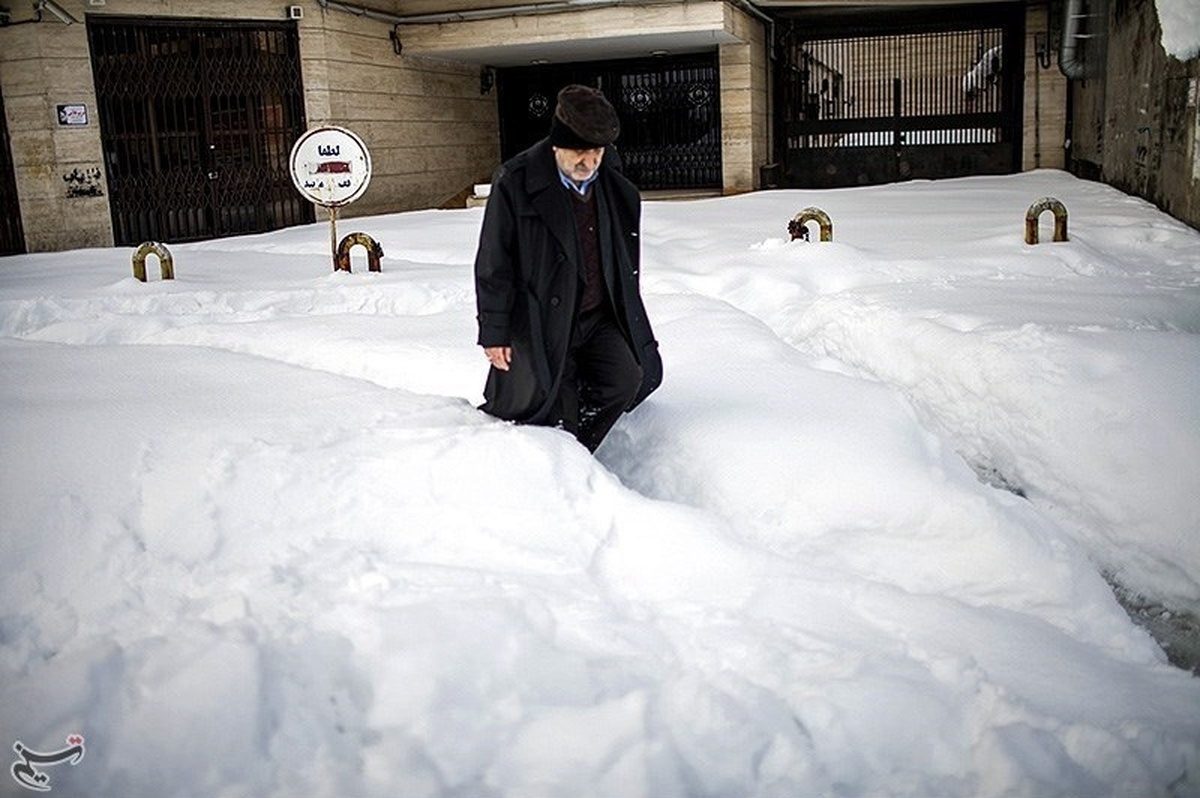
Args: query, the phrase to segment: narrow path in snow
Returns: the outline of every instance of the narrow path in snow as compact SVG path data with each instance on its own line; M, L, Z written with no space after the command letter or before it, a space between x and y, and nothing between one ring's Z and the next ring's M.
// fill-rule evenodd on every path
M1200 617L1185 610L1168 608L1161 603L1143 596L1123 585L1109 573L1102 573L1119 603L1134 623L1152 635L1162 648L1171 664L1200 677ZM990 467L974 467L980 481L1009 492L1023 499L1027 499L1024 489Z
M1109 580L1119 602L1136 624L1149 632L1162 647L1171 663L1200 677L1200 618L1188 612L1169 609L1163 605L1136 594L1119 584Z
M1167 589L1169 595L1185 595L1191 547L1180 548L1180 562L1165 561L1131 566L1121 541L1145 537L1170 540L1169 519L1186 516L1186 475L1163 475L1151 466L1169 450L1189 447L1192 407L1160 404L1162 417L1149 417L1137 410L1144 392L1186 396L1187 369L1179 368L1193 342L1179 339L1180 355L1176 360L1152 357L1144 342L1147 332L1108 331L1101 343L1093 333L1027 324L1019 329L958 330L930 310L903 309L903 302L846 295L815 303L799 326L804 335L792 337L799 349L835 359L852 372L869 374L908 398L929 431L947 440L983 482L1027 500L1085 541L1101 573L1132 620L1153 635L1175 666L1200 674L1200 617L1186 603L1148 597L1149 589ZM1164 441L1164 447L1111 446L1096 430L1136 430L1148 441ZM1174 592L1158 581L1178 569L1181 577ZM1124 389L1113 392L1112 382L1119 381ZM886 297L891 289L877 289Z

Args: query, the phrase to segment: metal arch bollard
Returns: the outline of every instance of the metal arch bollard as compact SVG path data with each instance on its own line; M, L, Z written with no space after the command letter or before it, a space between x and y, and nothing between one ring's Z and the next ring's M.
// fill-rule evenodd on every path
M350 251L354 245L362 245L367 251L369 272L381 272L381 266L380 261L384 255L381 245L370 236L361 232L354 232L345 236L338 245L334 265L335 271L340 270L348 272L352 272L351 265Z
M135 251L132 260L133 276L141 282L147 282L146 259L149 254L153 254L158 257L163 280L174 280L173 258L166 245L152 241L143 242Z
M799 238L808 240L807 221L817 221L820 229L819 238L820 242L833 242L833 227L830 218L826 212L816 207L808 207L799 212L788 224L788 230L793 241Z
M1031 205L1026 214L1025 243L1032 245L1039 243L1039 221L1041 214L1047 210L1052 212L1054 216L1054 225L1053 242L1068 242L1068 213L1062 202L1052 197L1044 197Z

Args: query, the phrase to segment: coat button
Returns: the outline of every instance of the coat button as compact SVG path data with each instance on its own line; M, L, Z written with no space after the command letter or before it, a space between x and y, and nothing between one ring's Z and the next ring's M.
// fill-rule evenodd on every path
M558 296L555 296L550 299L550 307L557 308L560 304L560 300Z

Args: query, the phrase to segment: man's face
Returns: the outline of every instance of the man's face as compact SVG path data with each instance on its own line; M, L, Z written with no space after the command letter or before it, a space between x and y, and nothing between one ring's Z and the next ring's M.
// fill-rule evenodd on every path
M599 167L604 153L604 147L582 150L554 147L553 149L559 170L577 183L581 183L591 177Z

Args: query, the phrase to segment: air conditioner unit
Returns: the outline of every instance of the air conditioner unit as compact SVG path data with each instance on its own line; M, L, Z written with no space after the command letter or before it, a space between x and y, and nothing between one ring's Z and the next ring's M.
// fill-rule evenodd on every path
M287 8L288 17L289 19L298 20L303 18L303 8L298 5L292 5Z

